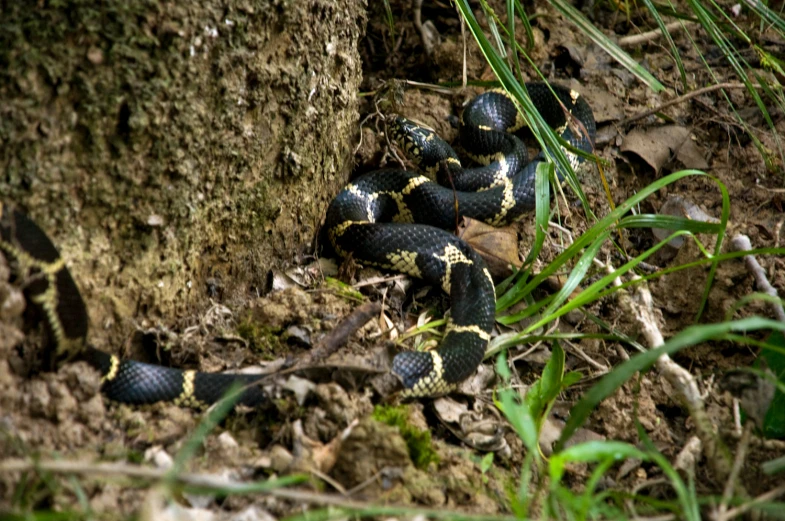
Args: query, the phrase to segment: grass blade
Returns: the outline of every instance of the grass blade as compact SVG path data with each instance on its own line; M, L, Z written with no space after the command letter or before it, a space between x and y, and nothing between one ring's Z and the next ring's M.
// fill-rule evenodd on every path
M750 332L762 330L776 330L785 332L785 324L777 321L756 317L751 317L735 321L705 325L692 326L679 333L667 341L660 347L636 355L620 365L606 375L586 393L576 405L571 409L569 418L556 445L555 451L563 450L564 444L585 421L591 413L601 401L614 392L637 372L646 370L662 355L666 354L671 355L687 347L722 336L732 332Z
M610 39L585 18L581 12L576 9L565 0L550 0L550 2L567 20L571 22L619 63L655 92L663 91L665 88L657 79Z

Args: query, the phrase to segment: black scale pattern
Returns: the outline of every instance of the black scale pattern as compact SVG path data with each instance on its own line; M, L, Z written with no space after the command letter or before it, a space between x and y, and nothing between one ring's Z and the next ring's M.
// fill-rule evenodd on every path
M527 166L525 148L520 141L509 133L519 126L515 105L505 93L487 92L471 101L462 114L461 138L462 146L474 155L490 155L501 150L513 168L509 173L514 204L500 215L506 187L497 187L479 192L465 191L467 187L484 188L496 177L498 161L480 168L456 170L450 167L447 186L425 181L413 188L413 181L421 176L402 170L381 170L367 174L357 179L334 199L328 211L326 227L332 231L331 240L338 251L376 266L391 267L390 256L406 252L415 253L419 277L439 286L448 266L436 256L443 256L446 248L454 246L472 263L451 264L451 319L457 326L475 326L479 331L490 332L494 321L495 305L494 287L484 271L485 263L467 244L445 230L453 229L459 216L499 224L511 222L535 206L534 177L537 164L547 158L542 152ZM563 127L568 118L559 101L584 127L575 135L568 124L561 137L583 151L592 151L596 127L591 109L582 97L573 98L569 89L553 85L558 101L545 84L533 83L526 85L529 94L546 122L554 128ZM441 377L445 383L457 383L470 376L482 360L487 342L475 331L449 331L437 351L443 365ZM397 141L411 160L423 168L430 169L449 158L456 159L458 155L440 137L398 116L390 125L391 137ZM407 389L417 388L434 370L434 359L429 353L405 352L395 356L392 371L399 376ZM419 224L390 223L404 220ZM459 215L455 211L456 198ZM408 186L409 194L402 193Z
M63 358L80 355L97 368L105 378L112 369L112 356L87 345L88 315L81 295L67 267L56 268L61 259L58 250L42 229L21 211L5 205L0 205L0 248L17 270L27 270L33 273L17 273L23 277L35 277L26 286L28 302L37 307L31 297L43 295L52 284L56 288L55 317L48 316L41 310L54 351L53 358ZM258 381L259 376L226 374L198 373L194 377L193 393L184 397L184 370L125 360L119 364L114 378L105 380L101 390L110 400L139 405L184 398L183 405L209 405L221 398L232 385L246 386ZM257 405L267 399L259 385L246 388L238 402L248 405ZM79 353L68 351L77 348Z
M83 343L87 334L87 310L76 285L68 269L64 267L44 277L45 270L60 260L59 252L51 240L37 224L18 209L0 204L0 250L10 257L9 261L20 263L24 254L32 258L30 266L17 266L16 269L26 269L34 272L18 275L35 277L33 282L26 285L26 297L30 301L46 292L52 284L55 288L58 298L56 309L65 340L73 340L78 344ZM55 346L52 363L56 363L58 358L65 359L77 354L63 351L59 346ZM47 318L45 322L49 337L57 341L54 326Z
M452 188L458 191L473 192L486 188L494 183L501 166L499 160L487 161L485 165L468 168L462 167L458 156L451 146L430 130L421 127L403 117L395 117L388 127L388 131L396 142L406 150L407 144L422 152L417 156L407 155L418 167L430 173L435 171L439 185ZM500 152L504 157L506 169L512 175L522 169L528 163L528 154L525 146L517 136L503 132L484 132L476 142L470 140L464 146L468 151ZM454 162L445 162L446 169L439 168L441 162L449 158L454 159ZM516 118L513 113L513 123Z
M237 403L254 406L266 401L266 396L258 385L260 375L254 375L215 373L196 373L193 382L193 394L183 397L185 370L128 360L121 360L116 377L105 382L102 388L103 394L111 400L134 405L145 405L160 402L172 402L179 399L183 400L182 405L195 406L208 406L220 400L233 385L249 386L240 397ZM110 372L112 365L112 358L109 354L90 347L87 351L89 361L105 375Z
M178 398L183 392L183 370L128 360L123 360L120 364L117 376L113 379L105 382L101 391L111 400L134 405L141 405L155 403L162 401L172 401Z

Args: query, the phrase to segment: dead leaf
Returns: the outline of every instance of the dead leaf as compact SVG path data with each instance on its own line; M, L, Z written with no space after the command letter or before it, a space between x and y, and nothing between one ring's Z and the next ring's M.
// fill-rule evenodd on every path
M560 438L566 422L552 414L543 421L540 435L539 444L541 449L545 455L550 456L553 451L553 444ZM580 428L566 441L565 448L571 446L591 441L595 441L606 440L605 436L585 428Z
M458 230L458 236L468 243L476 251L483 257L492 275L496 277L508 277L512 272L510 265L520 268L523 262L519 261L517 232L511 227L497 228L465 216Z
M645 130L635 129L625 136L621 148L621 152L628 152L637 155L653 168L657 172L675 157L687 168L706 169L708 165L702 155L700 150L690 137L690 129L675 125L664 126Z
M294 393L298 405L302 406L309 394L316 389L316 384L306 379L291 375L282 387Z
M692 137L686 141L678 151L677 158L685 168L703 170L707 169L709 165L704 156L701 150L694 141L694 137Z
M331 471L336 462L343 443L358 423L358 420L354 420L341 433L326 444L310 438L304 433L301 420L296 420L292 426L294 459L291 464L290 469L295 470L309 471L314 470L326 474Z
M449 397L442 397L434 400L434 409L438 418L451 432L469 446L479 450L497 452L503 457L509 457L510 448L504 437L503 421L488 410L482 412L469 410L468 406Z
M469 378L465 380L460 384L457 392L469 396L478 396L491 387L495 383L496 375L494 371L486 365L480 365L475 373Z

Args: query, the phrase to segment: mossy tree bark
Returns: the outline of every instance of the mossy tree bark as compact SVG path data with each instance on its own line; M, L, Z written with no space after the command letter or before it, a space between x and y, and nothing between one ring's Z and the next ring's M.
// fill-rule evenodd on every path
M31 8L23 2L12 2L3 8L3 30L0 34L0 143L0 200L13 202L25 209L55 240L89 303L94 334L117 335L132 317L168 321L208 302L207 280L219 281L225 301L234 299L261 285L268 268L308 250L328 202L349 176L352 144L358 127L357 96L362 71L357 47L365 22L365 2L321 0L254 2L231 0L194 3L115 0L99 3L74 0Z

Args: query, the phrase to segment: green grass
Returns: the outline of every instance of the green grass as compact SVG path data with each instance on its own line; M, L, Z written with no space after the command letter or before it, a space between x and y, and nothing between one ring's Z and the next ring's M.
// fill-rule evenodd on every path
M498 355L497 371L502 375L509 374L505 358L506 349L528 341L551 340L553 353L540 379L533 384L524 398L510 389L500 389L496 402L529 451L521 472L519 493L512 503L519 518L532 514L532 497L545 495L538 506L544 518L572 519L629 517L624 500L639 504L638 514L657 515L672 513L688 519L701 519L700 500L691 479L685 482L639 428L641 448L613 441L584 443L566 448L566 443L603 400L654 363L662 354L673 354L685 348L707 342L726 341L761 344L749 335L785 328L783 324L758 317L692 326L668 339L661 347L649 350L607 327L603 338L626 343L641 351L603 377L574 405L553 454L547 462L538 452L539 429L557 395L577 379L576 374L564 374L564 353L558 345L559 334L540 335L541 328L572 310L585 310L591 304L635 284L698 265L709 265L709 275L703 288L696 322L703 314L719 263L742 255L738 252L721 254L730 212L728 189L718 179L708 176L720 190L723 205L719 224L710 224L659 215L628 214L653 193L687 176L707 176L704 172L684 171L668 175L643 188L601 220L594 217L580 188L574 191L583 203L588 221L593 225L536 275L528 264L540 253L551 212L547 179L553 175L543 164L537 173L536 237L525 267L502 285L497 303L498 321L509 325L536 316L519 334L504 336L491 345L488 356ZM458 6L485 57L506 90L519 102L519 107L543 147L563 171L568 171L555 145L555 139L533 111L516 66L518 53L529 59L514 39L512 28L506 33L508 48L516 50L510 60L491 24L491 33L496 35L495 46L487 39L466 0L456 0ZM596 484L618 462L631 458L649 462L660 468L675 493L674 501L665 502L643 497L628 497L617 491L598 491ZM613 241L620 229L640 227L670 229L674 234L590 284L585 282L598 252ZM764 103L745 72L746 64L729 42L728 32L741 32L715 3L687 2L694 16L713 39L766 118L767 124L780 143ZM685 235L694 240L704 257L688 264L678 265L615 287L613 281L636 271L636 267L677 235ZM550 2L572 24L655 91L664 87L639 69L639 65L566 2L555 0ZM576 462L593 463L593 470L580 493L562 483L565 465ZM538 300L534 292L547 277L566 270L570 273L560 292ZM687 82L684 66L672 38L666 38L685 87ZM764 93L782 107L780 85L765 85ZM785 26L780 18L763 7L760 12L779 32ZM740 121L770 167L773 163L751 129ZM644 0L658 26L665 27L657 5ZM507 2L508 21L520 13L517 3ZM715 237L713 246L703 245L696 235L711 234ZM785 253L783 248L758 249L755 255ZM510 315L507 310L523 300L528 304L524 310ZM549 480L533 481L532 476L543 476L546 467ZM489 13L489 23L499 19ZM591 317L595 323L603 324L598 317ZM744 39L753 47L752 39Z
M574 176L567 176L585 211L590 227L536 274L531 267L541 251L552 214L549 183L554 172L553 164L538 167L536 183L535 239L522 269L497 288L497 321L510 325L535 316L519 333L496 337L489 348L488 357L498 356L497 372L510 373L504 359L508 347L541 340L552 341L552 359L524 398L511 389L500 388L495 401L527 448L517 496L510 499L517 517L524 518L535 512L532 498L545 497L537 505L544 518L580 519L629 517L624 500L639 505L638 515L658 515L670 513L689 519L699 519L707 498L698 498L692 479L683 480L639 428L640 448L617 442L594 442L563 448L572 435L584 424L600 402L642 371L647 371L660 356L708 342L733 342L776 351L777 347L757 339L772 330L782 331L783 324L758 317L732 320L733 314L751 300L772 300L770 296L752 295L741 300L729 313L726 321L716 324L700 324L719 264L745 255L784 255L784 248L760 248L750 252L722 252L731 209L728 190L719 179L699 171L678 171L646 186L603 218L596 218ZM702 289L694 325L671 337L660 347L650 350L611 328L586 311L594 302L658 277L699 266L708 266L708 276ZM782 171L782 149L767 107L784 107L781 85L768 83L745 59L733 43L741 41L756 53L765 69L783 74L783 63L760 46L737 25L717 3L686 0L686 12L672 5L643 0L641 9L646 8L657 26L664 29L665 17L698 22L721 51L721 55L761 111L776 144L779 163L762 144L756 132L744 122L724 91L725 100L738 122L757 147L765 164L773 171ZM527 54L532 41L529 19L520 1L506 1L506 24L484 1L480 4L490 31L486 35L467 0L455 0L459 11L501 86L515 98L534 135L563 173L571 171L560 149L560 140L542 121L522 85L521 60L527 61L537 75L544 79ZM573 407L554 455L547 461L538 452L539 431L557 395L574 383L578 375L564 372L564 354L557 342L561 339L600 338L624 343L640 352L602 377ZM720 223L706 223L660 215L632 214L639 204L655 192L690 176L707 176L719 190L722 206ZM630 497L616 491L599 492L595 485L616 463L632 457L657 466L666 477L675 494L671 502L642 496ZM621 230L644 227L674 230L671 236L588 284L593 262L602 248L622 249L613 242ZM656 93L665 87L564 0L550 0L561 15ZM683 234L695 242L702 256L686 264L671 266L652 274L639 273L637 279L615 286L613 281L636 272L638 267L672 239ZM591 321L604 327L604 333L587 334L541 333L544 326L573 310L582 310ZM595 468L580 495L562 483L563 469L571 462L592 462ZM769 29L785 36L785 24L780 16L761 3L744 7L752 10ZM537 298L535 291L551 274L570 272L561 290L553 295ZM664 38L685 89L689 86L687 71L674 40L666 31ZM697 44L690 38L709 76L717 83L729 80L716 75ZM702 244L697 234L713 235L712 244ZM510 314L509 309L524 300L526 309ZM525 31L516 37L515 23L520 21ZM771 462L766 469L782 469L782 462Z

